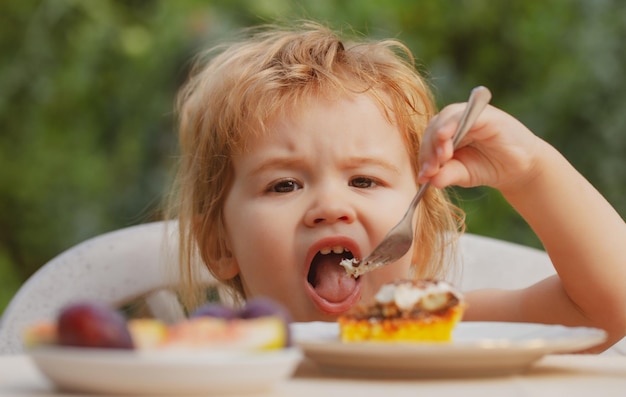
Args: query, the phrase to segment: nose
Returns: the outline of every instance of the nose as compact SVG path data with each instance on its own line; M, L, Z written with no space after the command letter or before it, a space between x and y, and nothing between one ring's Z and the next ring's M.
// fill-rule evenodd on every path
M346 192L343 192L339 189L322 189L316 192L306 213L304 221L307 226L312 227L322 224L333 224L339 222L352 223L356 217L356 212L354 206L346 196Z

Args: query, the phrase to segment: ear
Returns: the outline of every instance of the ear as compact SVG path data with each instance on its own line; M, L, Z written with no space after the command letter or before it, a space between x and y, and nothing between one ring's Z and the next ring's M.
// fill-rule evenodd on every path
M240 272L239 265L230 248L231 247L229 239L223 229L222 237L224 235L220 250L222 253L220 259L215 262L212 267L215 275L218 279L226 281L235 278Z
M226 281L235 278L239 273L239 266L229 248L230 247L224 228L221 226L219 235L224 236L224 241L216 242L215 250L223 252L221 258L217 260L205 258L203 255L201 256L207 261L205 262L211 273L219 280ZM197 215L192 219L191 226L194 232L193 235L197 238L203 234L206 221L208 220L203 216Z

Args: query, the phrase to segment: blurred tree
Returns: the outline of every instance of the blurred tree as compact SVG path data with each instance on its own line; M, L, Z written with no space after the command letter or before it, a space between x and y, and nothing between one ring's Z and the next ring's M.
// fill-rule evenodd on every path
M78 1L74 0L0 1L0 292L0 310L24 280L54 255L86 238L124 226L158 219L162 194L167 190L170 173L176 161L176 139L172 110L176 90L185 78L189 60L199 50L230 36L236 28L278 20L315 19L347 31L353 30L374 38L396 37L408 44L433 85L440 105L464 100L472 87L482 83L494 92L493 103L519 118L539 135L556 146L599 189L623 216L626 210L626 115L622 110L626 104L626 51L621 39L626 36L626 8L620 0L531 2L525 1L492 2L485 0L462 1L354 0L339 1L237 0L125 0ZM495 191L485 188L459 189L461 205L467 210L469 231L537 246L541 245L524 222Z
M1 3L3 19L0 43L2 61L0 75L0 156L3 165L0 174L0 246L18 277L23 280L54 255L71 245L101 232L151 219L157 207L175 142L172 132L171 107L183 54L180 44L187 33L180 25L156 29L165 16L154 2L15 1ZM159 50L164 47L170 49L163 56Z

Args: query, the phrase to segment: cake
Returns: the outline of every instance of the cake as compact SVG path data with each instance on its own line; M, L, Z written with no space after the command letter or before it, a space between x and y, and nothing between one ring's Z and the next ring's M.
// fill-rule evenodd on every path
M376 295L373 303L357 306L347 313L338 318L341 341L346 342L379 341L384 342L449 342L452 338L452 333L457 323L461 320L465 307L462 294L451 284L445 281L427 280L404 280L383 285Z

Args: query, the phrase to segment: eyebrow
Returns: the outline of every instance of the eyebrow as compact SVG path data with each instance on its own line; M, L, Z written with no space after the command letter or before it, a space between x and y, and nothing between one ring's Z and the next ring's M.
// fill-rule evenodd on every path
M366 165L378 166L397 174L401 174L401 170L390 162L383 159L368 157L350 157L345 159L341 162L341 166L347 168L357 168ZM297 158L275 158L262 163L251 171L249 175L256 175L261 173L268 169L291 169L297 167L306 162L304 160Z
M345 159L344 163L350 168L356 168L365 165L371 165L381 167L386 169L397 174L401 173L400 169L394 165L390 162L380 158L364 157L350 157Z
M262 162L261 164L251 170L250 175L256 175L260 174L269 169L287 169L294 168L303 163L302 159L290 158L282 158L273 158L267 161Z

